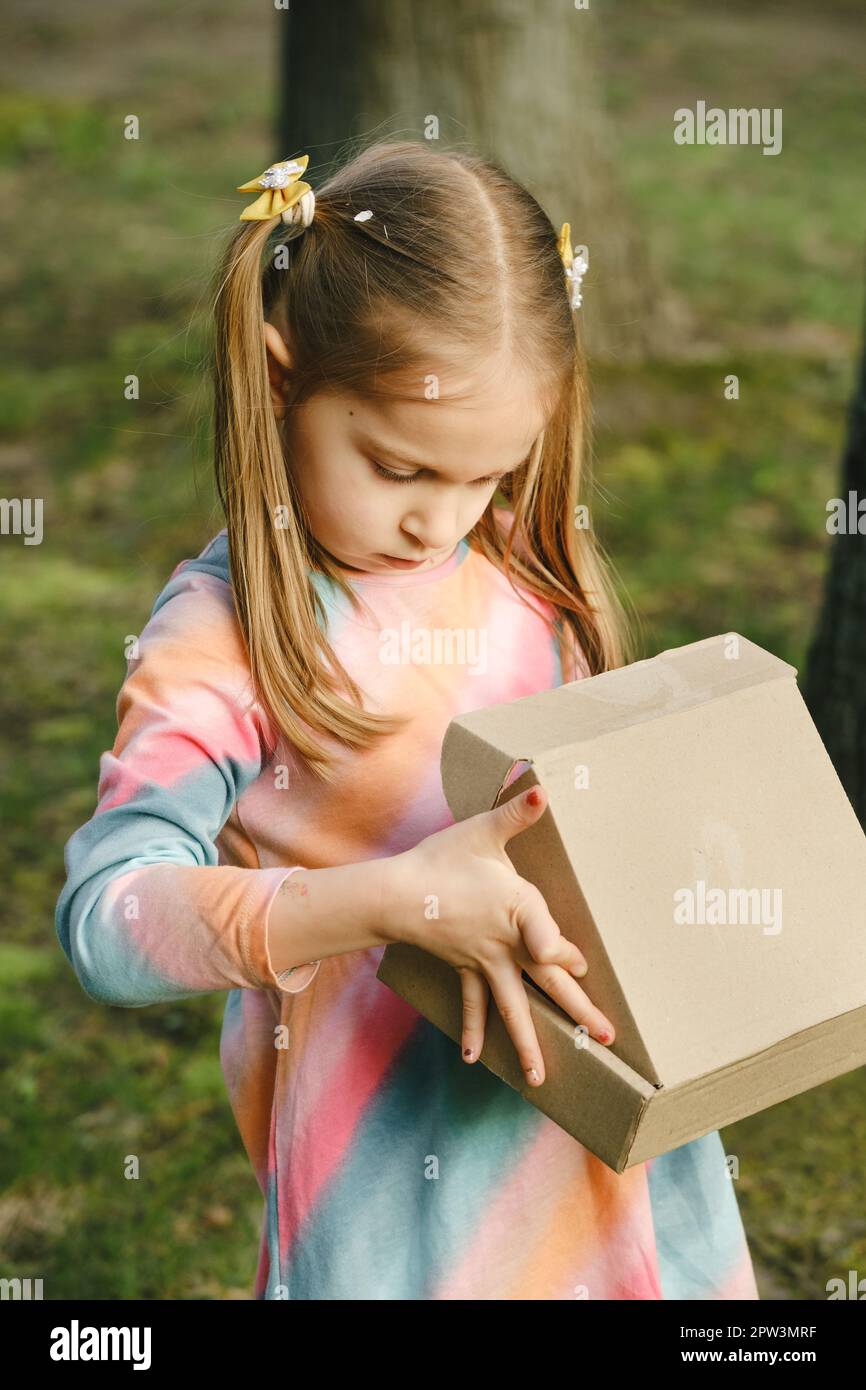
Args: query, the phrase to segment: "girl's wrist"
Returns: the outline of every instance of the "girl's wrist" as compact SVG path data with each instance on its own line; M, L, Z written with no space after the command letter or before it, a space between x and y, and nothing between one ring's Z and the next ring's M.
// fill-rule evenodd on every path
M405 915L403 877L396 867L397 856L317 869L301 868L286 877L271 904L266 931L272 968L278 976L290 969L334 955L389 944L393 940L403 939L402 924Z
M400 942L421 945L419 923L423 923L425 900L419 893L416 873L410 850L376 862L381 866L381 876L379 896L380 906L379 920L382 933L389 944Z

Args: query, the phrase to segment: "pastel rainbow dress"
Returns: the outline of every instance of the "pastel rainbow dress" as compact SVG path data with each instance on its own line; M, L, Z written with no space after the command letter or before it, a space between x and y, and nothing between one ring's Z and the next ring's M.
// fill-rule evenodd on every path
M516 699L584 676L585 666L567 657L547 621L555 611L530 594L517 594L503 574L464 539L437 569L350 576L367 609L360 615L324 575L313 576L326 608L329 639L364 693L367 709L411 716L406 728L359 755L340 748L340 776L330 788L320 787L282 743L269 761L231 594L227 542L224 530L197 557L179 564L155 602L117 699L118 732L113 748L101 756L96 812L66 843L67 879L56 906L57 935L85 992L96 1001L132 1008L222 990L226 995L220 1054L230 1103L265 1202L254 1297L319 1300L701 1300L759 1298L750 1255L718 1131L618 1175L482 1066L463 1063L459 1048L375 977L384 946L306 964L281 983L271 965L266 939L269 906L290 868L330 866L398 853L452 822L438 772L442 740L450 719L462 712ZM468 639L425 660L425 638L457 628Z

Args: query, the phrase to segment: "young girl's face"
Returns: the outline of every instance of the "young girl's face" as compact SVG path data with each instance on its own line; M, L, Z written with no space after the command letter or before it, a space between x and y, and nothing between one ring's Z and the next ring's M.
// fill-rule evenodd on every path
M368 573L431 568L443 563L484 512L502 477L524 463L547 420L536 382L504 360L471 377L438 376L438 399L425 399L426 380L420 383L416 399L365 398L349 392L321 392L293 409L286 418L281 393L292 360L274 325L265 324L272 398L277 417L286 419L287 466L291 469L316 540L343 567ZM466 392L470 399L452 400L449 395Z

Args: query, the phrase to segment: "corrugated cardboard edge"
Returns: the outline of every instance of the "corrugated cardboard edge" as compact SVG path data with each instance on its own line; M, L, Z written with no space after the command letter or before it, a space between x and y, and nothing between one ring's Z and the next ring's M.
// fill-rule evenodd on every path
M532 762L531 756L523 757L497 747L463 725L459 718L450 722L444 736L440 758L443 790L455 823L492 808L504 787L511 769L521 761ZM473 777L465 780L459 772L470 765L473 769Z
M637 1127L626 1166L630 1166L773 1106L866 1063L866 1005L814 1025L733 1064L676 1087L658 1089ZM711 1108L714 1122L702 1128L695 1124L695 1114L704 1113Z

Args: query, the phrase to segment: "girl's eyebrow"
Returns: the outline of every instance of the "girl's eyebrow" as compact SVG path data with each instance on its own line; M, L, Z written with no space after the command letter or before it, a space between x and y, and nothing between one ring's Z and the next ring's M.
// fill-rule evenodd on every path
M385 446L376 444L374 440L366 439L364 446L371 452L382 455L390 461L421 470L436 472L436 470L414 459L407 458ZM485 478L500 478L517 469L527 462L531 452L531 448L527 455L509 468L496 473L480 475Z

